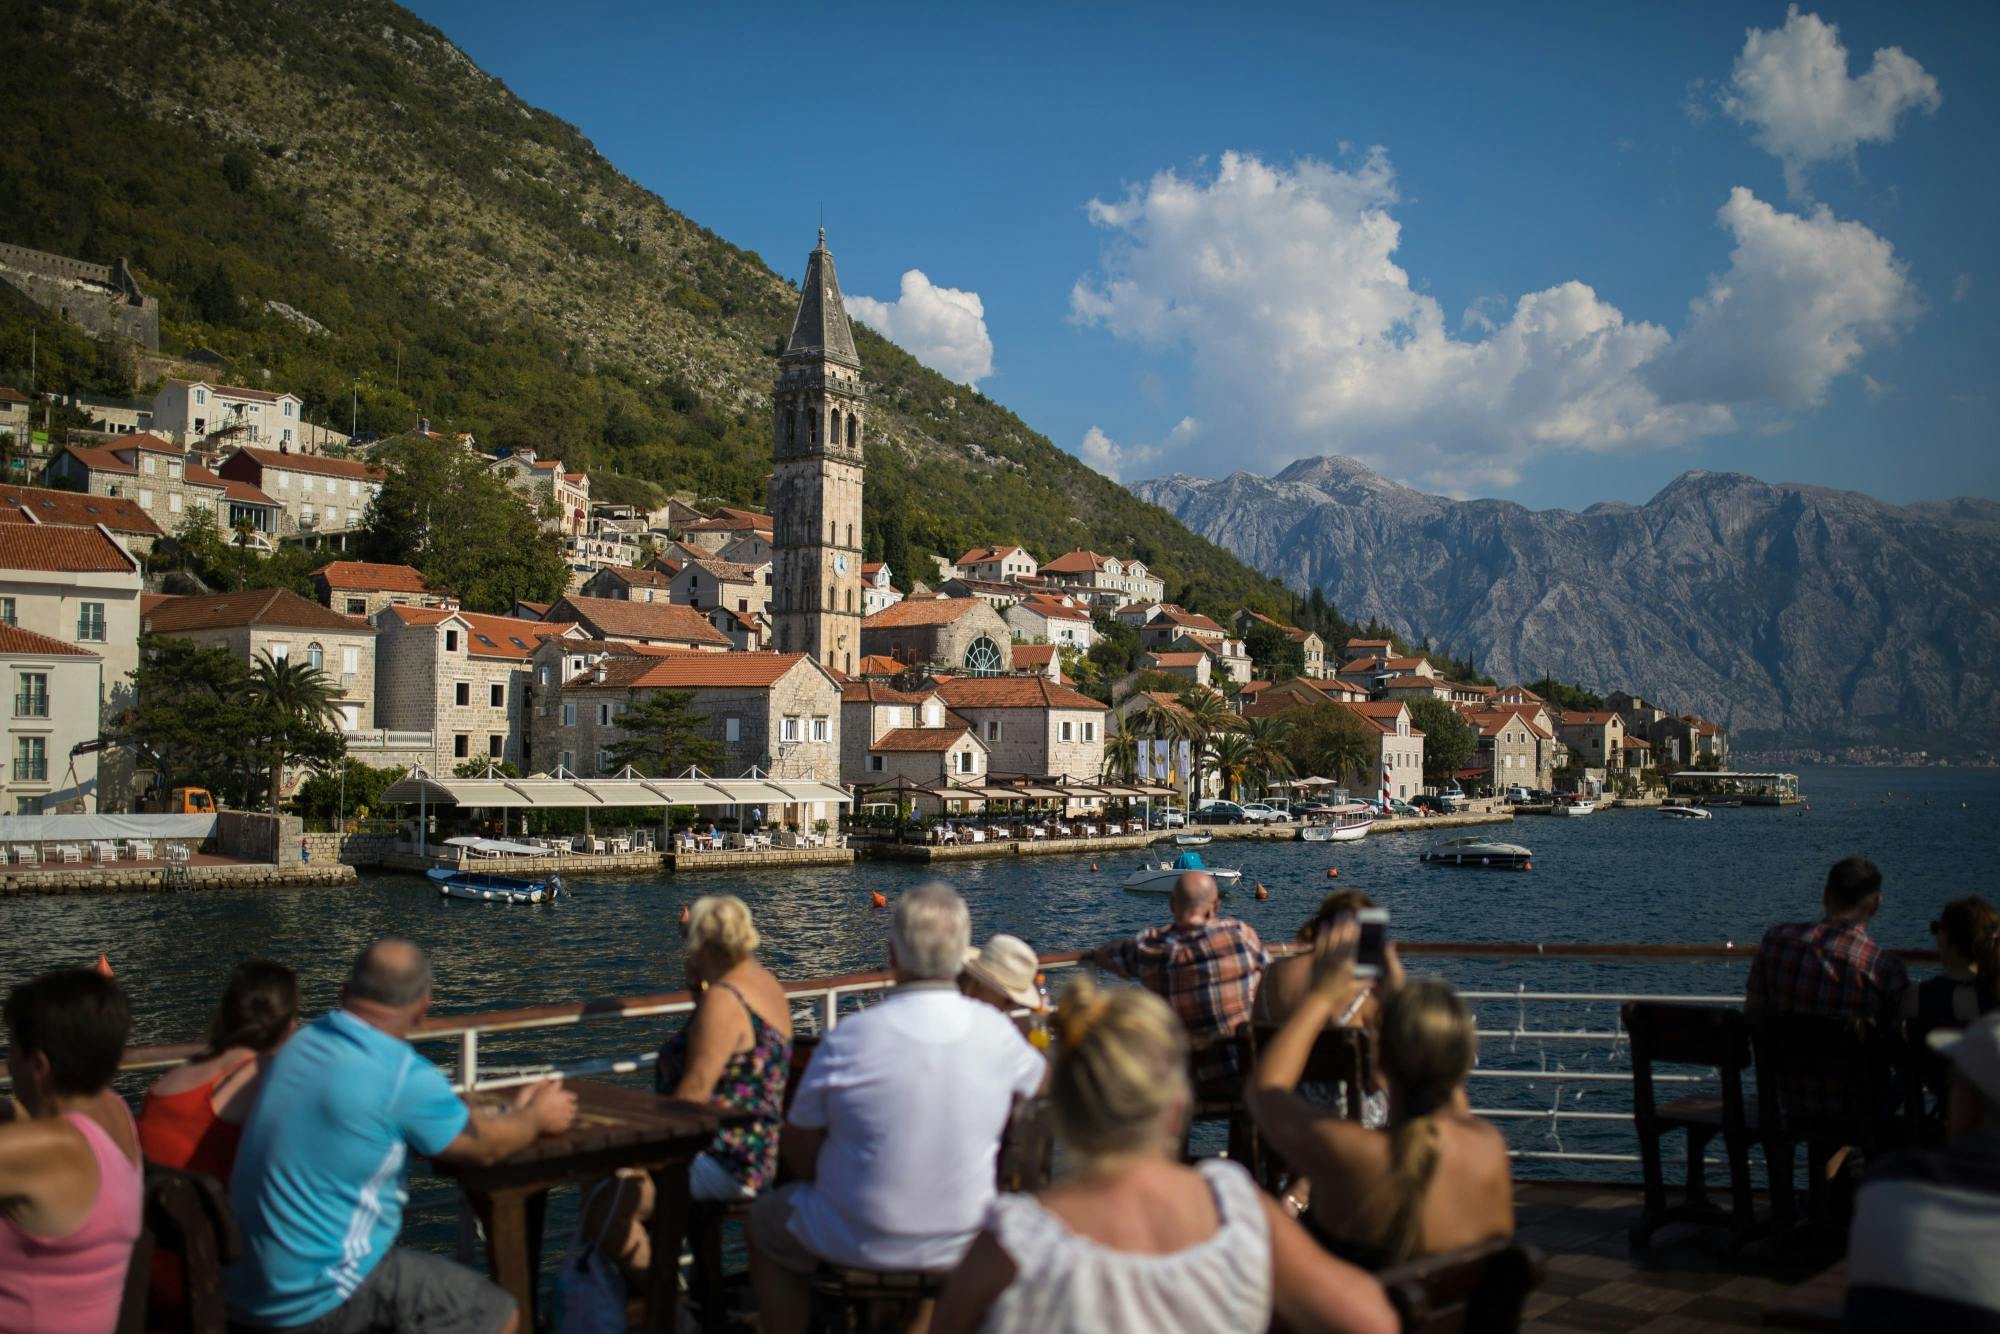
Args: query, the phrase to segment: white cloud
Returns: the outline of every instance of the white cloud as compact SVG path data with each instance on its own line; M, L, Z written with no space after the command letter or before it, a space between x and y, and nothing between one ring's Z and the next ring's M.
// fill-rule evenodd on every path
M1079 457L1092 468L1115 480L1127 480L1126 471L1147 467L1168 452L1184 449L1194 441L1199 431L1198 422L1193 417L1184 417L1171 430L1163 443L1120 445L1095 424L1087 429L1076 451Z
M1894 138L1898 118L1912 109L1934 114L1943 99L1936 79L1897 46L1878 49L1868 70L1857 79L1848 76L1848 52L1839 39L1839 28L1791 5L1783 27L1773 30L1750 29L1719 102L1724 112L1755 128L1754 141L1782 161L1788 187L1795 196L1804 195L1806 173L1814 164L1851 158L1860 142L1887 143Z
M1718 217L1737 236L1730 266L1690 308L1689 327L1678 340L1660 325L1630 319L1583 282L1571 281L1487 307L1452 332L1437 300L1417 290L1393 258L1400 241L1395 180L1386 152L1376 148L1349 171L1306 158L1288 168L1230 152L1202 179L1164 172L1115 201L1091 200L1088 216L1112 234L1099 271L1072 288L1074 318L1150 347L1188 349L1208 448L1226 441L1230 466L1268 467L1317 451L1352 454L1403 478L1455 491L1511 483L1529 458L1554 450L1618 451L1663 446L1737 426L1734 406L1767 400L1783 405L1816 401L1830 379L1851 370L1864 347L1891 335L1916 309L1906 276L1887 244L1860 225L1778 212L1745 191L1734 192ZM1118 446L1106 435L1095 449L1116 468ZM1182 452L1184 466L1212 473L1214 462ZM1727 364L1704 354L1708 343L1727 350ZM1176 441L1160 447L1170 466Z
M956 382L973 385L992 374L993 345L984 320L983 303L978 293L934 285L922 271L913 268L902 275L899 299L887 303L858 294L845 297L846 308L856 317L915 356L921 362Z

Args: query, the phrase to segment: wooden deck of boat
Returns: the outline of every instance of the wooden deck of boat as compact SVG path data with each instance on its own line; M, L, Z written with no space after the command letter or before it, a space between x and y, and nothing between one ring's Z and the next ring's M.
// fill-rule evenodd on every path
M1525 1308L1524 1330L1645 1331L1649 1333L1767 1327L1767 1310L1812 1304L1826 1294L1814 1281L1840 1260L1838 1243L1776 1262L1761 1247L1752 1247L1743 1258L1728 1261L1717 1256L1718 1231L1677 1225L1661 1229L1647 1253L1631 1252L1626 1233L1640 1211L1640 1192L1636 1186L1516 1181L1517 1233L1546 1253L1547 1273Z

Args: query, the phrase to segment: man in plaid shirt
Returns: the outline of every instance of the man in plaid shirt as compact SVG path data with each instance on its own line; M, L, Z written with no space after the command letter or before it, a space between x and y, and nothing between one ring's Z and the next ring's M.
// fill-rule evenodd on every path
M1240 1076L1235 1045L1224 1040L1249 1019L1257 987L1270 958L1255 930L1241 920L1219 917L1219 889L1212 874L1191 869L1177 878L1170 900L1173 922L1100 947L1091 957L1096 964L1139 983L1165 999L1180 1018L1200 1056L1197 1063L1197 1080L1203 1085Z

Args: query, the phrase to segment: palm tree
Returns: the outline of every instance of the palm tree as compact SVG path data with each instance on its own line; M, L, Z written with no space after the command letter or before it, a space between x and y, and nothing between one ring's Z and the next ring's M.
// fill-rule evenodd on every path
M1246 720L1245 735L1249 747L1251 767L1261 789L1292 776L1293 770L1285 748L1291 736L1292 723L1280 717L1263 717Z
M1244 785L1254 768L1249 738L1241 732L1220 732L1211 738L1205 750L1205 758L1213 764L1226 798L1236 801L1242 797Z
M1111 777L1131 781L1135 773L1138 749L1144 724L1140 721L1143 715L1134 714L1119 718L1106 731L1104 747L1104 763Z
M1183 694L1179 701L1187 716L1180 721L1184 736L1190 741L1193 758L1193 793L1197 801L1201 792L1205 761L1213 739L1219 734L1239 732L1242 727L1242 719L1230 710L1222 696L1213 690L1196 687Z
M271 808L274 814L279 811L285 764L290 756L294 728L337 727L340 720L339 700L343 694L320 668L291 660L276 660L266 651L258 655L246 690L252 705L267 714L270 751Z
M1320 766L1324 772L1338 781L1344 782L1350 773L1362 774L1367 780L1362 786L1371 790L1376 785L1372 770L1375 752L1368 737L1358 730L1341 729L1328 734L1320 758Z

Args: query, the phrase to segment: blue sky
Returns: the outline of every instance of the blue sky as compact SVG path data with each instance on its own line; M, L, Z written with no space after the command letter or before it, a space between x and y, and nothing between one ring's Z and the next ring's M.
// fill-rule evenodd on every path
M821 216L856 310L948 374L969 379L1055 441L1128 480L1168 472L1275 471L1295 456L1348 452L1415 486L1546 506L1644 500L1680 471L1697 466L1865 490L1895 501L2000 491L1992 380L2000 273L1991 256L2000 10L1981 5L1612 7L1595 5L1003 6L645 6L574 0L552 24L547 6L519 0L422 0L413 7L524 98L575 123L614 164L671 204L796 279Z

